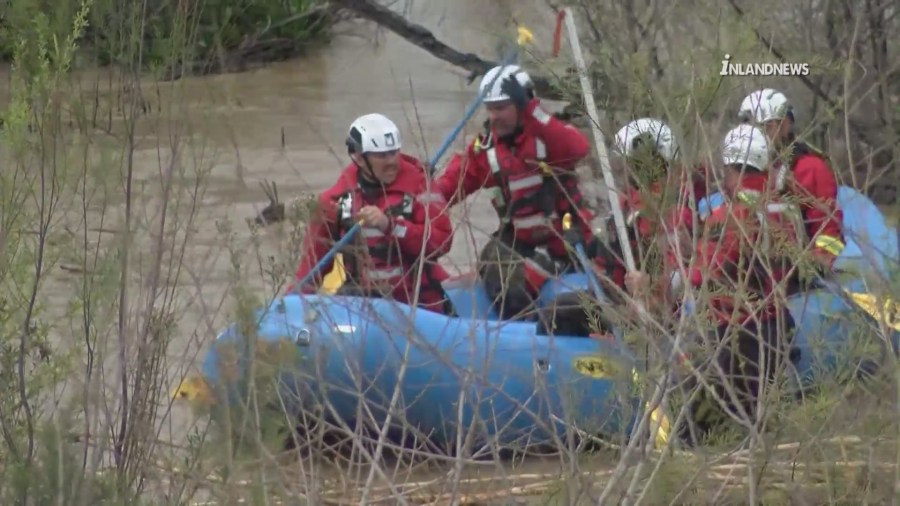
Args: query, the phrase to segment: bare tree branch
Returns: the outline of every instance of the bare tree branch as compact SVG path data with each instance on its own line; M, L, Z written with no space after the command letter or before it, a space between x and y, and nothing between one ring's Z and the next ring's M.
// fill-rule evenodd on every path
M500 62L483 59L472 53L465 53L458 51L438 40L431 31L422 26L408 21L402 16L371 0L332 0L335 5L353 11L362 17L388 29L409 42L427 51L435 57L471 72L468 78L469 84ZM535 90L538 95L551 99L563 99L562 94L545 76L530 74L535 84Z

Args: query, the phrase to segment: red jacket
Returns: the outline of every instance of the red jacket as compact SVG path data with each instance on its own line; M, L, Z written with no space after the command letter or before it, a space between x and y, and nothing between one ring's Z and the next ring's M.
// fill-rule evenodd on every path
M493 201L503 225L510 227L518 242L532 246L546 246L551 255L561 257L567 254L562 237L561 217L568 213L589 223L592 216L582 207L582 196L575 170L577 163L589 155L590 148L587 138L572 126L562 122L542 109L537 99L532 99L521 114L522 128L511 146L498 141L492 132L481 136L468 146L465 152L453 156L436 184L450 205L454 205L480 189L496 188L500 190ZM584 241L589 241L592 236L589 226L583 226Z
M775 316L777 305L773 292L775 285L784 280L792 263L789 255L800 246L796 232L803 226L799 210L779 201L773 192L767 190L767 177L763 174L745 174L734 196L713 211L701 226L702 230L692 264L688 272L690 281L696 289L706 285L709 289L708 307L713 320L720 325L731 322L742 324L754 316L764 319Z
M776 165L772 184L778 191L794 197L802 210L807 238L815 244L814 249L825 262L830 265L843 247L842 224L842 212L837 206L837 195L838 185L832 172L824 159L803 143L795 143L791 162L789 178L780 161ZM836 247L828 247L835 240L840 241Z
M625 195L620 196L619 202L628 228L630 242L636 263L640 263L641 248L650 241L660 241L665 262L664 268L668 270L678 269L678 259L691 256L688 246L693 226L693 211L698 201L707 195L706 171L704 167L691 170L681 187L681 191L672 208L661 212L664 216L664 227L654 219L649 219L641 213L647 207L642 201L642 193L634 188L627 189ZM626 269L620 248L616 257L610 258L600 256L595 259L596 264L623 290ZM662 183L658 183L649 189L649 195L662 195ZM675 248L675 241L681 241L680 254ZM616 231L612 229L607 232L618 239ZM691 202L691 188L694 194L693 206Z
M352 227L359 209L367 205L377 206L388 214L390 223L385 232L371 227L363 227L355 239L366 242L366 253L353 255L345 263L348 275L365 288L390 292L395 300L409 304L415 294L415 272L422 257L426 259L426 269L422 269L419 305L434 310L442 310L436 305L443 301L443 293L438 284L449 276L437 263L437 259L450 251L453 236L452 225L443 197L438 192L429 192L423 167L412 157L401 155L398 174L394 182L385 189L366 190L360 183L357 166L351 163L342 172L334 185L321 194L318 202L320 211L313 216L302 246L302 255L295 276L295 283L300 281L330 249L336 240ZM330 261L302 291L308 293L315 292L323 277L333 267Z

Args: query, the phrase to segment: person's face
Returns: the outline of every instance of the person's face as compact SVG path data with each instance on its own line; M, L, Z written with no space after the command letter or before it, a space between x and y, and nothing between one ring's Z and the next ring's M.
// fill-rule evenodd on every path
M664 159L649 145L642 145L633 150L626 162L629 166L632 177L639 185L648 187L665 181L667 174L668 165Z
M724 167L723 182L723 189L729 198L733 198L739 185L743 168L741 165L735 165L728 165Z
M773 145L778 146L782 145L790 130L790 120L787 118L783 118L779 119L775 119L767 121L763 124L764 129L768 138Z
M514 104L510 101L504 101L500 102L495 102L486 104L490 126L495 133L501 137L512 134L518 126L519 118L518 111Z
M399 169L399 149L386 152L374 152L366 153L365 156L368 161L368 165L371 169L373 178L385 185L388 185L394 182L397 176ZM366 167L365 160L359 154L353 154L354 158L357 164L362 167Z

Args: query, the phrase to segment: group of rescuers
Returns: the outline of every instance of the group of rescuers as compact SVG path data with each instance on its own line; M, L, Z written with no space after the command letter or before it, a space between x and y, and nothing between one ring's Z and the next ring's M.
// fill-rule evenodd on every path
M440 175L432 179L425 164L401 151L401 134L395 123L381 113L365 114L351 124L346 142L351 160L333 185L321 194L316 211L310 221L294 283L288 291L317 292L332 264L309 276L313 268L355 223L363 223L356 244L343 252L348 280L341 289L383 296L436 312L455 314L441 284L450 277L437 260L450 251L453 233L449 209L480 189L491 189L500 225L479 255L477 273L501 318L514 318L533 311L537 295L546 281L580 266L567 244L580 241L605 289L608 304L636 311L629 301L642 300L645 307L676 313L689 282L695 290L707 289L708 338L735 343L720 361L725 371L744 382L740 389L749 397L738 403L752 410L758 390L759 359L765 360L765 376L777 357L786 356L794 323L782 302L786 294L810 286L806 280L827 276L843 246L841 210L836 207L837 182L824 156L796 138L793 110L784 93L771 89L756 90L741 102L738 125L727 133L721 146L721 167L685 167L680 161L678 141L667 124L652 118L637 119L620 128L615 137L616 153L627 168L628 181L619 201L638 268L627 273L612 218L607 221L607 233L597 235L590 227L593 217L574 169L590 155L591 147L583 132L543 110L528 74L517 65L507 65L486 72L480 87L488 118L482 132L461 152L454 154ZM719 189L719 204L703 208L697 203ZM656 268L640 253L653 246L659 253ZM808 258L812 270L798 268L799 258ZM564 231L563 216L570 215L573 225Z

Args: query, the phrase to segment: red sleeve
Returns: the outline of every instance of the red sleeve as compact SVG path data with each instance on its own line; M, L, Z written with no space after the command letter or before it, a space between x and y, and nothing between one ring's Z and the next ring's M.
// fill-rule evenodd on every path
M413 204L413 209L411 220L407 220L402 217L392 218L391 231L392 236L397 239L399 247L404 254L413 257L418 257L422 255L429 260L433 260L448 253L452 245L453 229L445 200L439 192L423 192L417 196Z
M294 282L287 289L288 293L292 292L300 281L311 272L312 268L322 259L334 244L330 225L332 214L329 212L334 205L327 196L323 195L319 200L316 210L311 217L307 232L301 246L301 257L295 273ZM333 269L333 258L321 269L303 286L298 288L304 293L314 293L322 283L324 276Z
M801 202L807 233L810 239L821 233L838 238L842 237L841 232L842 214L837 208L836 198L837 194L837 183L831 171L822 159L814 156L804 156L798 160L792 172L794 181L801 193Z
M561 169L574 169L575 165L590 154L590 145L588 139L578 130L573 126L560 120L547 112L540 106L538 99L532 99L526 107L524 114L528 122L527 128L535 135L543 140L547 147L548 156L546 160L548 164Z
M434 183L450 207L464 200L470 195L480 189L493 187L494 182L483 156L474 152L471 144L464 153L455 153L450 160L441 175L436 179Z

